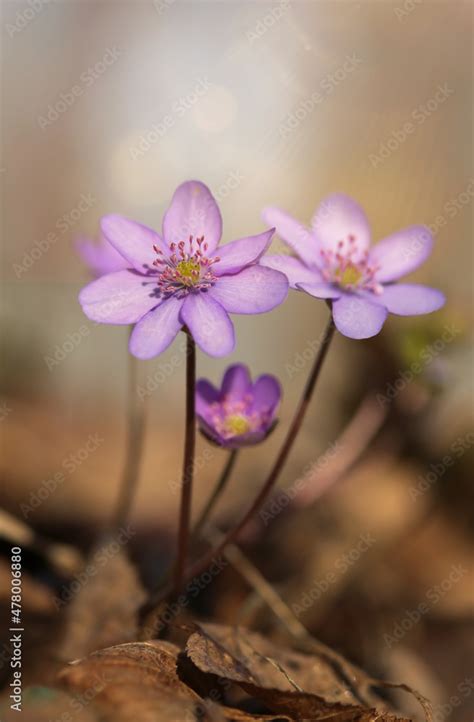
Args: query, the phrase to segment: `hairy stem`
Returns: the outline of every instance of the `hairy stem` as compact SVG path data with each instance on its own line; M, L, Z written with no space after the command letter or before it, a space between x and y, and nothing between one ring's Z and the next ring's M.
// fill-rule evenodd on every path
M187 331L186 367L186 402L185 435L182 481L177 554L174 573L174 594L179 594L182 586L188 551L190 535L190 527L193 479L194 471L195 439L196 435L195 408L196 364L196 350L195 343L191 335Z

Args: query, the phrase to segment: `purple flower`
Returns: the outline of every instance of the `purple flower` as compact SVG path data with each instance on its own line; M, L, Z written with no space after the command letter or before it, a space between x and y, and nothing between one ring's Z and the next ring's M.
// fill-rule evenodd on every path
M342 194L332 194L324 200L315 213L310 230L278 208L266 208L263 213L264 221L276 227L277 232L299 257L280 255L267 256L261 262L268 267L285 272L291 287L302 290L317 298L331 299L334 323L342 334L356 339L371 338L380 331L389 312L404 316L429 313L443 307L445 296L438 290L417 284L392 284L396 280L414 270L425 261L431 252L433 243L432 235L426 227L416 225L394 233L370 248L371 233L367 218L362 208L351 198Z
M116 215L105 216L100 223L105 237L127 261L128 269L106 275L88 285L81 291L79 299L86 316L97 322L119 324L136 324L131 335L129 348L132 354L141 359L150 359L166 349L183 326L187 328L200 348L211 356L220 357L231 352L235 346L234 329L228 313L251 314L270 311L287 297L288 285L285 275L256 264L270 243L274 228L258 235L236 240L217 249L222 230L221 214L215 200L207 187L199 181L188 181L178 187L164 216L162 236L141 224Z
M220 446L232 448L255 444L265 439L273 429L276 423L275 417L281 398L281 388L276 378L270 375L262 375L252 383L248 368L240 363L227 368L222 381L221 388L217 389L206 379L199 379L196 389L196 412L202 433Z
M99 242L94 242L91 238L79 237L76 241L75 246L78 253L88 268L94 276L98 278L103 275L128 268L130 264L125 259L106 239L101 232Z

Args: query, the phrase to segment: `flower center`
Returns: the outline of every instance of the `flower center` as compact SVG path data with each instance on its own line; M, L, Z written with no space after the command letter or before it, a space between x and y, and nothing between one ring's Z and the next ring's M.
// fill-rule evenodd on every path
M353 286L357 286L362 279L363 278L363 274L360 268L350 261L345 268L342 266L339 267L336 272L336 276L340 285L349 287Z
M263 410L258 413L252 410L253 397L249 394L241 398L237 398L226 397L221 401L213 404L213 415L212 422L219 435L226 440L246 434L259 428L266 419L266 412Z
M379 295L382 291L382 287L375 279L375 275L379 267L368 263L368 250L360 254L355 235L349 234L346 238L337 242L337 251L321 249L322 267L321 271L324 279L329 283L333 283L346 290L367 290Z
M245 434L251 430L251 425L249 419L245 416L241 414L231 414L224 419L223 422L224 431L230 436L239 436Z
M200 278L201 266L197 261L191 260L183 260L178 263L176 267L177 274L183 281L183 283L190 285L194 285L199 278Z
M217 277L211 267L220 260L217 256L210 259L207 255L208 246L203 237L195 239L190 235L188 242L170 243L170 254L167 258L158 246L153 247L158 256L152 264L158 269L158 277L157 282L161 293L168 296L175 294L182 297L194 292L206 290L212 286Z

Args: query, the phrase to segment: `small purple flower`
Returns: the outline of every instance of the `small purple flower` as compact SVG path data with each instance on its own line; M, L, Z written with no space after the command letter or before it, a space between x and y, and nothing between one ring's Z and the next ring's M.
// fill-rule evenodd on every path
M94 322L116 324L136 324L131 335L129 348L132 354L141 359L149 359L159 354L169 346L183 326L187 328L200 348L211 356L219 357L230 353L235 346L234 329L228 313L249 314L261 313L271 310L285 299L288 291L286 275L257 264L270 243L274 228L257 235L236 240L217 249L222 234L222 219L217 203L207 187L199 181L188 181L178 187L164 216L162 236L141 224L116 215L105 216L100 223L105 237L127 261L128 269L104 275L81 290L79 299L85 313Z
M78 253L92 274L98 278L106 274L126 269L130 265L125 259L106 239L101 232L98 243L87 237L79 237L76 241L75 246Z
M243 446L256 444L265 439L277 424L275 418L281 397L281 388L276 378L270 375L262 375L252 383L248 368L240 363L227 368L222 381L221 388L217 390L207 379L199 379L196 389L196 412L202 433L216 443L227 448L239 448Z
M392 284L396 280L414 270L425 261L431 252L433 243L432 235L426 227L416 225L394 233L370 248L371 235L368 220L362 208L351 198L342 194L332 194L322 201L312 220L311 231L279 208L266 208L262 215L266 222L276 227L276 231L298 256L270 255L261 260L262 264L285 273L292 288L302 290L317 298L331 300L334 323L341 333L351 338L360 339L372 337L380 331L389 312L403 316L424 314L436 311L444 305L445 297L440 291L418 284Z

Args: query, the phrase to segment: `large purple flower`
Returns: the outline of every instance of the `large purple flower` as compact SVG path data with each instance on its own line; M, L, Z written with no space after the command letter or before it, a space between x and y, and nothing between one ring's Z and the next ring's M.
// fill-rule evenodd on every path
M76 241L75 246L78 253L92 274L98 278L103 275L128 268L130 264L126 260L106 239L101 232L98 243L87 237L79 237Z
M162 236L141 224L116 215L105 216L101 222L102 233L127 261L128 269L106 275L88 285L81 291L79 299L86 316L97 322L116 324L136 324L131 335L129 348L132 354L141 359L150 359L166 349L183 326L187 328L201 349L212 356L220 357L230 353L235 346L234 329L228 313L251 314L269 311L286 299L288 282L284 274L256 264L270 243L274 228L257 235L236 240L217 249L222 230L222 219L217 203L207 187L199 181L188 181L178 187L164 216Z
M226 448L239 448L243 446L256 444L266 438L276 424L275 418L281 397L281 388L276 378L270 375L262 375L252 383L248 368L240 363L227 368L222 381L221 388L217 389L206 379L199 379L196 389L196 411L201 431L214 442Z
M370 248L371 235L368 220L362 208L351 198L342 194L334 194L327 197L318 208L312 220L312 230L306 227L278 208L266 208L263 213L264 221L276 227L277 234L292 248L299 258L283 255L268 255L261 262L268 267L285 272L291 287L302 290L317 298L331 300L335 325L342 334L356 339L371 338L380 331L389 312L403 316L429 313L442 307L445 301L444 295L438 290L417 284L392 284L401 277L414 270L426 260L432 249L433 242L432 235L426 227L416 225L394 233Z

